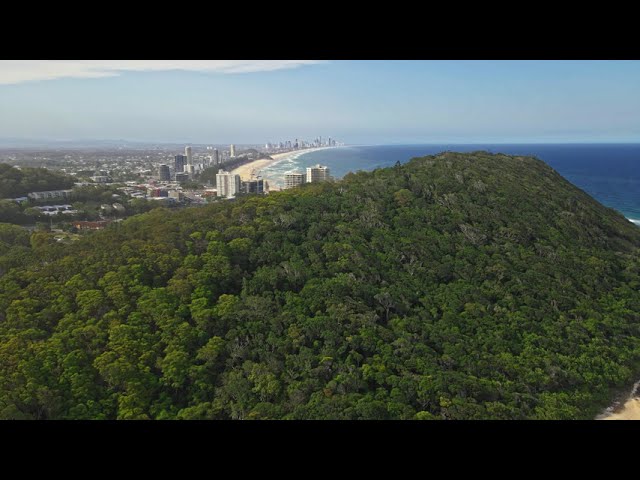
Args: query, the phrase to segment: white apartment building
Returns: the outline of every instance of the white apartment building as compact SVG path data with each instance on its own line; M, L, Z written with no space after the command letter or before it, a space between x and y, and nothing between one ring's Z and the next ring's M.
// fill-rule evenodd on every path
M329 167L317 164L316 166L312 167L307 167L306 172L306 182L309 183L327 181L330 177L330 172Z
M285 183L284 189L292 188L304 184L306 180L306 174L299 172L287 172L284 177Z
M239 175L233 175L229 172L223 171L225 170L220 170L216 176L216 181L217 195L220 197L234 197L240 190L241 181Z

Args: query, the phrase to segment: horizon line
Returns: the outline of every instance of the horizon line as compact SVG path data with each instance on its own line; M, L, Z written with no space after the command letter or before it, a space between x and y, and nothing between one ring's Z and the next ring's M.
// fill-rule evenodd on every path
M626 140L565 140L561 141L511 140L489 141L485 140L471 141L455 141L451 140L433 141L408 141L404 142L400 141L377 142L373 143L365 142L350 143L341 142L345 144L334 148L365 146L409 146L432 145L590 145L606 145L611 144L626 145L635 145L640 144L640 139L636 141ZM0 148L17 148L30 147L21 143L46 144L51 142L52 146L58 144L85 144L85 146L97 146L101 143L125 143L149 145L151 144L171 146L179 145L192 146L236 145L241 146L264 146L265 142L245 142L241 143L225 142L196 142L145 140L117 139L96 139L57 139L21 138L12 137L8 138L0 138Z

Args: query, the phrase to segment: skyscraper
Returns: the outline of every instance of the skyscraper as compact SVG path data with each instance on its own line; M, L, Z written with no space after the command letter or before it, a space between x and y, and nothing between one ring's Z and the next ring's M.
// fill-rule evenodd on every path
M192 165L193 162L191 161L193 160L192 155L192 147L188 146L185 149L185 155L187 159L187 165Z
M219 152L217 148L214 148L213 151L213 165L217 165L220 164L220 159Z
M315 182L319 182L328 180L330 178L329 175L330 172L329 167L317 164L316 166L312 167L307 167L306 172L306 182L310 183Z
M174 157L175 161L175 172L178 173L184 172L184 168L186 161L186 157L183 155L177 155Z
M305 183L306 175L300 172L289 172L285 174L285 189L290 188L301 185Z
M162 181L170 181L171 179L170 170L168 165L164 164L163 164L159 166L159 180Z
M223 197L233 197L240 192L241 181L239 175L234 175L229 172L223 171L225 170L220 170L216 176L216 185L218 196Z
M236 156L235 147L234 143L233 145L232 143L230 146L230 157L232 157L232 158Z

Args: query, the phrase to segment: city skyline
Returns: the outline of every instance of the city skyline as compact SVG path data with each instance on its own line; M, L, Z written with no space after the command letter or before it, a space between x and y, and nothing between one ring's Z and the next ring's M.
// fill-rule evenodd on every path
M558 143L637 142L640 138L640 62L632 61L140 61L0 61L0 101L3 105L0 126L3 138L55 141L116 140L135 142L198 144L261 144L283 137L314 138L319 132L350 144L472 143Z

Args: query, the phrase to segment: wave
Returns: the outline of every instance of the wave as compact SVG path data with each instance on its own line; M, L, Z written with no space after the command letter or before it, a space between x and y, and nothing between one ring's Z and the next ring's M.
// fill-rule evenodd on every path
M262 176L269 179L270 185L280 187L284 187L284 175L289 172L299 170L305 170L302 167L303 164L300 157L324 149L322 148L293 152L280 158L266 167L262 171Z
M640 226L640 220L636 219L627 218L629 221L635 224Z
M309 151L301 151L292 153L281 158L270 164L265 170L268 170L281 164L281 163L285 163L295 165L297 164L296 160L303 155L311 153L316 150Z

